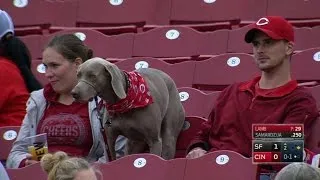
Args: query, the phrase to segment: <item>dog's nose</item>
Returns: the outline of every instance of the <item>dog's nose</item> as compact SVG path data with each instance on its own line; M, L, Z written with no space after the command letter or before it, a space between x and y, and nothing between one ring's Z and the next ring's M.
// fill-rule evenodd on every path
M81 97L80 96L77 92L73 91L72 90L71 94L75 100L77 100Z

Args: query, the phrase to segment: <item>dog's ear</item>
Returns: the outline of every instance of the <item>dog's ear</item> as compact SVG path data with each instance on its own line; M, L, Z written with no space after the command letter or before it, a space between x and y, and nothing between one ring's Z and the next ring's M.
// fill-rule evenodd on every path
M115 65L106 61L103 64L105 68L109 73L111 76L111 85L114 91L118 98L123 99L126 97L125 88L123 83L124 79L123 81L122 71Z

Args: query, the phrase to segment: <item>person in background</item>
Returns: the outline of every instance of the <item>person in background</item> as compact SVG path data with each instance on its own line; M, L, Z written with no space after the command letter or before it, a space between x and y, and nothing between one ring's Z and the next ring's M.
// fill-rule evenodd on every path
M208 121L203 124L202 129L193 140L190 144L187 153L187 158L195 158L203 156L208 152L219 150L229 150L237 152L247 157L251 157L252 153L252 124L304 124L305 140L305 148L311 149L318 145L311 142L310 137L312 127L319 115L317 108L316 102L311 93L304 87L298 86L297 82L291 78L290 60L293 53L294 39L294 31L292 25L282 17L276 16L270 16L259 19L257 22L250 25L250 29L245 36L245 41L252 44L255 63L261 71L261 76L256 77L249 81L232 84L221 92L212 111Z
M93 167L85 160L81 158L74 157L70 157L64 152L59 151L51 155L50 153L43 156L40 162L41 164L42 169L48 174L48 180L97 180L99 175L102 180L101 173Z
M84 103L82 102L75 102L71 94L71 91L77 83L77 70L80 64L92 57L93 53L88 47L84 45L82 41L72 34L62 34L54 37L48 44L43 53L43 63L46 68L45 75L49 82L43 89L32 93L28 103L26 115L16 141L14 143L8 158L7 165L8 168L14 168L23 167L37 162L31 156L28 152L28 146L24 140L25 138L39 134L47 133L48 151L51 153L58 151L63 151L71 156L82 157L91 162L99 161L104 162L108 160L103 136L102 129L104 125L99 119L96 105L94 101ZM117 140L116 145L116 149L118 157L124 155L124 147L127 140L121 135Z
M275 180L320 180L320 172L318 168L315 168L306 163L300 163L296 162L298 163L292 163L286 166L280 171L277 174L275 178Z
M14 36L14 30L13 23L9 15L4 11L0 10L0 80L1 84L0 103L0 127L7 126L20 126L24 117L26 113L26 103L28 99L31 92L42 88L40 84L32 73L31 68L31 57L28 49L24 43L18 38Z

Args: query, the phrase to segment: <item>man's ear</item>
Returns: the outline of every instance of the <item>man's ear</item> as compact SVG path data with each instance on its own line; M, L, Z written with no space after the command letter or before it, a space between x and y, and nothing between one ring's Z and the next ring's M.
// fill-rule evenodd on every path
M293 47L294 49L294 43L290 41L290 42L287 43L287 47L286 52L287 55L292 55L294 51Z
M77 57L74 62L77 66L80 66L83 62L82 58L78 57Z

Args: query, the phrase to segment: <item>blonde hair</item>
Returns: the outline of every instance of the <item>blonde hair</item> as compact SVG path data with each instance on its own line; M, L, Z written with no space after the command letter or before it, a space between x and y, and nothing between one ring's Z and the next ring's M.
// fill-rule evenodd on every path
M43 156L40 162L41 164L42 169L47 172L48 176L48 180L73 180L75 177L76 173L82 170L87 170L92 169L94 170L87 161L81 158L74 157L70 158L65 152L59 151L51 155L50 153Z
M302 162L300 163L292 163L284 167L277 175L275 179L276 180L320 180L320 172L318 168L315 168L310 165L306 163L302 163Z

